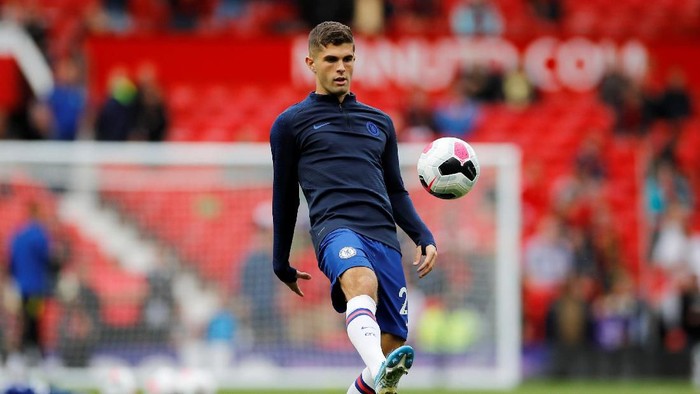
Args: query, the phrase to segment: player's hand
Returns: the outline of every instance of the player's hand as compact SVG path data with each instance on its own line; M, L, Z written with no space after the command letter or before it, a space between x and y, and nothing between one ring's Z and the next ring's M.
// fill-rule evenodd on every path
M300 288L298 284L298 279L310 280L312 278L310 274L305 272L299 271L297 269L296 276L297 281L293 282L285 282L285 283L293 292L302 297L305 296L303 292Z
M419 279L425 276L434 269L433 268L437 258L437 250L435 246L431 244L425 247L425 256L423 259L422 246L417 246L415 258L413 264L414 266L418 266L417 271L419 275Z

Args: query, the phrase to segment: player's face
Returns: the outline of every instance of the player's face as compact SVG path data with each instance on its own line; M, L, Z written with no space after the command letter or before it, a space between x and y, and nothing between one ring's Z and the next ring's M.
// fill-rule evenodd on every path
M350 43L346 43L338 46L330 44L314 55L313 58L307 58L307 63L316 76L316 94L329 94L337 96L342 99L350 90L350 84L352 77L355 59L354 52L354 44Z

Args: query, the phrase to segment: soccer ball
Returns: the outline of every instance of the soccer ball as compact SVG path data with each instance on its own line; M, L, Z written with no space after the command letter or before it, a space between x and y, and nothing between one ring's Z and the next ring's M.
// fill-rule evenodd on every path
M419 179L424 188L431 194L442 199L455 199L466 195L473 187L479 178L480 168L476 154L472 146L460 139L452 137L444 137L435 140L425 147L418 160L417 167Z

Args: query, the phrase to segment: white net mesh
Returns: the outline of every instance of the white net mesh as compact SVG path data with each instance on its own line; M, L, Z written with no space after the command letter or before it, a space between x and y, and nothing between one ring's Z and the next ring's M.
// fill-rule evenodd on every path
M33 343L21 340L21 309L7 306L21 304L10 277L3 281L4 304L0 326L3 350L9 361L22 353L25 365L40 365L45 378L69 385L96 385L113 380L153 392L188 384L200 387L347 387L364 367L345 334L344 319L331 308L328 281L318 269L308 233L308 219L303 208L300 213L292 256L293 265L315 276L302 284L306 297L296 297L278 282L271 269L271 169L268 146L105 144L78 143L73 145L10 143L0 146L0 209L3 256L9 256L13 238L27 218L28 206L37 202L56 256L49 296L43 299L39 317L38 344L44 355L37 361L26 356ZM418 182L414 164L422 147L401 147L404 179L418 211L434 233L439 245L439 265L428 277L419 280L410 264L415 248L402 232L409 291L410 343L416 348L419 359L404 384L419 387L508 387L519 380L518 213L518 153L507 147L475 145L482 171L478 184L466 198L445 202L425 193Z

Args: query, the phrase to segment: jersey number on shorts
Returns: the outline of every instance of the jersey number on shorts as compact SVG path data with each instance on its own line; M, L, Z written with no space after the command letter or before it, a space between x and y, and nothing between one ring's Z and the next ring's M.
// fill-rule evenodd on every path
M407 315L408 313L408 306L407 304L408 300L406 296L407 294L407 289L406 287L402 287L399 292L399 298L404 298L403 304L401 308L400 313L402 315Z

